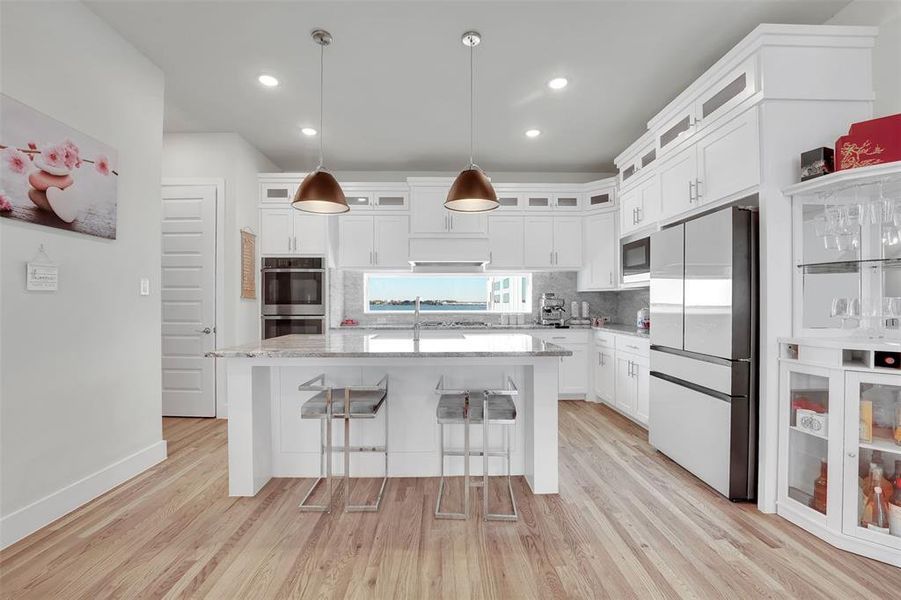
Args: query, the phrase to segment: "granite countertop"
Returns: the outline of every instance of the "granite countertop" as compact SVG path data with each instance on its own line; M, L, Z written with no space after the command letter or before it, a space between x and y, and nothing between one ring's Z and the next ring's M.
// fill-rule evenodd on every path
M207 357L230 358L411 358L458 357L552 357L571 356L573 352L525 333L505 333L480 330L423 330L419 343L414 343L411 330L398 330L381 332L361 330L332 330L325 335L288 335L229 348L219 349L206 353Z
M559 329L552 326L544 326L532 323L531 324L513 325L489 324L485 326L475 326L423 327L422 332L440 332L444 331L459 332L486 332L511 331L587 331L592 330L632 336L644 339L650 339L649 330L638 329L632 325L608 323L601 327L594 327L582 326ZM335 332L360 331L412 331L412 326L400 324L368 324L370 325L346 326L330 329Z

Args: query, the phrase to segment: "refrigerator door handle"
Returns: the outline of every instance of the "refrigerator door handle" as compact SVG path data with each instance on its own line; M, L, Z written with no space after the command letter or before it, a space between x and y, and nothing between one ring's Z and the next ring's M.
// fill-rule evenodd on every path
M683 380L657 371L651 371L650 376L691 390L731 404L733 398L732 396L706 387Z

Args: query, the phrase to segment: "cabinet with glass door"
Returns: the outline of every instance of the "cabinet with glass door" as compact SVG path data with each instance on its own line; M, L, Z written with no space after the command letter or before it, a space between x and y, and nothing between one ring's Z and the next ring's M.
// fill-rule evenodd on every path
M845 423L845 454L843 532L856 538L901 551L901 375L875 372L848 372L846 376L846 402L848 414Z
M795 334L801 336L838 336L901 339L901 184L901 164L887 164L841 172L792 186L784 191L793 199L793 254L796 267L794 282L794 312Z

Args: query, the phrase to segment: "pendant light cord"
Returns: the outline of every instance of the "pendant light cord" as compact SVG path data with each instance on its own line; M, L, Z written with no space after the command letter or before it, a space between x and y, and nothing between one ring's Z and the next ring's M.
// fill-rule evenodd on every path
M470 168L475 167L473 158L474 152L473 150L474 146L473 137L474 139L474 77L473 73L474 69L474 58L474 44L470 44Z
M323 140L324 136L323 117L324 73L324 44L320 44L320 82L319 131L319 164L316 171L322 171L324 161L323 156Z

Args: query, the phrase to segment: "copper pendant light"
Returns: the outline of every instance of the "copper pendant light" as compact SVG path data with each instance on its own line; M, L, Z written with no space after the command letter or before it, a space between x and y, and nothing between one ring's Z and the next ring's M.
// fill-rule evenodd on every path
M450 188L445 204L446 209L459 212L484 212L496 209L499 205L495 192L487 175L473 162L473 99L474 95L473 74L473 48L480 43L481 37L479 33L474 31L468 31L462 35L462 43L470 48L470 158L468 167L459 174Z
M311 33L313 41L320 46L320 109L319 138L319 163L315 171L306 176L300 185L292 202L292 206L296 209L306 212L321 214L335 214L349 211L345 196L337 180L329 173L323 169L323 139L324 135L323 120L323 70L324 48L331 43L332 37L329 32L317 29Z

